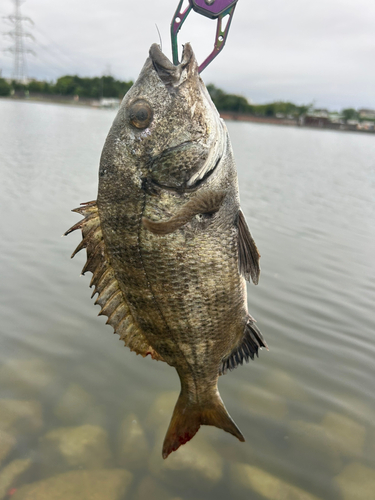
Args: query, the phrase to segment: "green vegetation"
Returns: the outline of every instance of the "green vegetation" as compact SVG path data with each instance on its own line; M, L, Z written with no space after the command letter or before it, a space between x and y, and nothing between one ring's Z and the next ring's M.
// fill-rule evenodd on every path
M56 82L51 82L32 80L27 84L18 83L13 80L10 85L4 80L0 79L0 95L4 95L8 95L12 89L17 92L25 92L54 95L75 96L97 99L104 97L111 97L122 98L134 83L131 81L123 81L117 80L111 76L107 76L90 78L83 78L76 75L67 75L58 78ZM4 81L4 93L2 94L3 84Z
M64 75L55 82L32 80L26 85L15 81L9 82L0 77L0 96L8 96L14 93L27 95L34 94L61 96L77 96L90 99L111 98L117 98L122 99L133 84L133 81L120 81L111 76L93 77L80 77L76 75ZM299 106L293 103L280 101L258 105L250 104L246 98L240 95L229 94L212 84L208 84L207 89L214 103L219 111L252 115L256 117L285 118L297 119L305 115L321 117L315 113L324 112L330 121L346 123L350 120L364 121L371 121L375 122L375 118L371 116L363 116L363 113L353 108L343 109L341 113L330 113L326 110L314 110L312 104ZM336 115L333 121L332 115Z
M81 97L97 98L104 97L115 97L122 98L133 84L132 80L127 82L116 80L111 76L107 76L90 78L83 78L76 76L71 76L67 75L59 78L54 87L55 92L54 93L62 95L77 95Z
M75 96L86 98L98 99L102 97L111 97L122 98L134 83L131 81L123 81L117 80L111 76L95 77L91 78L74 75L66 75L57 79L57 82L51 82L32 80L27 85L12 81L10 85L4 80L0 79L0 95L9 95L11 91L38 94L50 95ZM219 111L225 111L243 113L263 117L291 117L296 118L307 112L311 106L298 106L289 102L277 102L261 105L256 105L250 104L245 97L238 95L226 93L212 84L206 85L212 99Z
M242 96L231 94L227 94L222 90L212 84L208 84L207 88L215 105L219 111L229 111L255 115L255 116L266 117L291 117L295 118L301 116L311 109L312 105L302 106L298 106L289 102L277 102L261 105L257 105L249 104L246 98Z
M352 120L358 120L359 118L359 114L355 109L351 108L347 108L347 109L342 110L342 114L343 118L345 121Z
M0 78L0 96L6 96L10 95L11 91L11 87L7 82L7 81L2 78Z

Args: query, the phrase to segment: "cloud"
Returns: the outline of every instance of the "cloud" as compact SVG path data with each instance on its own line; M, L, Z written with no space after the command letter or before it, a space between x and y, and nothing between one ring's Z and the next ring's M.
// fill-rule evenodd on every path
M339 108L350 106L375 107L375 29L375 2L371 0L316 0L312 2L300 0L239 0L227 44L223 51L202 75L205 81L212 82L230 92L240 93L257 102L279 99L308 103L315 99L317 105ZM147 56L150 45L159 39L155 25L157 24L162 36L164 53L171 56L169 25L178 2L174 0L162 0L145 2L125 0L66 0L60 3L47 0L27 0L22 6L23 13L35 21L33 32L36 39L34 49L38 54L37 58L29 60L29 73L35 77L53 79L63 74L72 73L90 76L101 74L110 68L113 75L122 79L136 78ZM199 62L212 50L216 23L193 12L182 30L179 42L192 41ZM11 59L3 56L0 65L5 75L11 71ZM9 0L2 3L1 14L11 13L13 3ZM10 44L4 38L0 49ZM3 23L2 31L7 29Z

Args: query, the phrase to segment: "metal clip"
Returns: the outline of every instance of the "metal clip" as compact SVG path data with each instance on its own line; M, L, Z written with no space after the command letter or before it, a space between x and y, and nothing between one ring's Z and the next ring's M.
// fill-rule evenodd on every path
M238 0L189 0L189 5L181 11L184 0L180 0L179 4L172 20L171 27L171 33L173 64L179 65L178 53L177 35L191 10L193 9L198 13L212 19L218 19L216 34L215 38L214 49L199 67L198 70L200 74L212 61L220 52L224 47L228 34L235 8ZM228 14L229 18L224 29L222 28L223 24L223 18L227 16Z

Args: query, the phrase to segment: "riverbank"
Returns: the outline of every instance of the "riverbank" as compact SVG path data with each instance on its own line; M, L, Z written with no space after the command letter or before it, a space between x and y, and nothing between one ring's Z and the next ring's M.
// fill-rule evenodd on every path
M336 122L331 122L327 119L317 118L307 115L296 119L292 118L263 117L251 115L251 114L228 111L220 111L220 116L227 121L239 121L263 124L304 127L323 130L330 130L360 132L375 134L375 129L367 129L358 125ZM7 97L0 97L0 99L17 101L45 103L108 109L108 108L115 109L119 107L120 100L102 99L103 100L96 99L59 95L37 94L30 93L28 96L15 95Z
M265 124L304 127L323 130L352 131L356 132L375 133L375 129L370 129L359 127L358 125L354 125L338 122L331 122L325 119L316 118L311 116L303 116L297 119L270 117L259 117L248 114L232 112L222 111L221 110L220 115L224 120L238 121L242 121Z

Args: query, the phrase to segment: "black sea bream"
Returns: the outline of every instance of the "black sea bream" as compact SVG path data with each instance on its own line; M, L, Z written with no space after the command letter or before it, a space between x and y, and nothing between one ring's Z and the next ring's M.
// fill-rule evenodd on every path
M155 43L138 79L125 97L107 138L101 157L97 201L84 204L76 211L86 217L67 232L80 228L84 238L75 253L83 248L87 248L87 262L83 270L93 272L91 284L108 322L132 351L167 363L176 369L181 381L181 390L163 446L164 458L194 436L201 425L213 425L232 434L244 442L244 438L229 415L219 395L217 384L220 375L258 354L258 349L267 346L247 308L246 279L257 283L259 275L259 254L240 208L236 168L228 133L198 73L196 60L190 44L185 45L181 64L174 66Z

